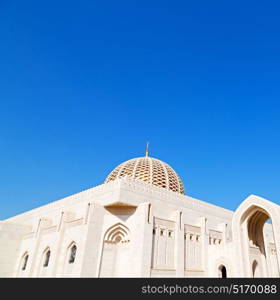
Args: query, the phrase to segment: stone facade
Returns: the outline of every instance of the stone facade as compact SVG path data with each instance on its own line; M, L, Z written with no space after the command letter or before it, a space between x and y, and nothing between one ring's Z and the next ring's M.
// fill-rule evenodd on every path
M226 277L279 277L280 245L280 206L264 199L253 195L244 200L235 212L129 177L122 177L104 184L40 207L0 222L0 277ZM270 218L272 222L266 222Z

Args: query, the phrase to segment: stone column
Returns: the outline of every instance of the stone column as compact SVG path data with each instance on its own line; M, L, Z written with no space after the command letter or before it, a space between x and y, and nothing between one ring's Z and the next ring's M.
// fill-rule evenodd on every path
M176 277L185 277L184 270L185 272L185 264L184 259L185 255L184 242L184 228L182 211L176 211L175 220L175 248L174 255L175 255L174 259L175 261Z
M51 221L45 218L41 218L38 220L38 224L35 233L34 237L34 241L32 249L30 252L31 262L29 273L29 276L32 277L37 277L37 272L38 274L39 269L36 269L36 267L40 268L39 262L40 264L40 259L38 259L38 256L42 255L42 253L38 253L38 249L40 245L41 239L41 229L44 227L49 225Z
M60 274L59 272L61 271L59 268L59 261L61 259L60 254L61 248L61 244L63 240L64 232L64 225L65 213L66 212L62 211L60 217L59 223L57 227L56 233L57 237L56 249L53 249L52 251L55 256L54 259L54 266L52 271L52 275L53 277L57 276L62 275L62 271ZM62 269L63 267L63 265L60 266Z
M201 234L202 252L202 268L204 271L204 275L206 278L209 274L207 273L209 272L208 267L208 252L209 238L207 226L207 219L206 217L202 217L200 218L201 230Z
M269 239L267 234L264 231L263 233L263 237L265 253L265 265L267 274L267 277L272 277L272 276L271 259L269 243Z
M228 227L227 223L223 223L221 224L222 230L222 235L223 243L222 241L223 246L225 246L227 241L227 225Z
M153 228L153 216L152 205L146 202L139 205L137 209L137 215L134 216L137 218L137 226L139 235L137 239L137 243L135 250L135 256L134 258L136 270L130 275L137 277L150 277L151 272L152 252Z
M55 248L53 248L52 253L54 261L54 266L52 272L52 276L55 277L59 277L63 276L66 251L67 250L62 247L63 246L63 242L65 237L65 233L66 227L65 229L66 222L68 222L74 219L75 218L75 214L73 212L69 211L62 211L55 235L57 240L55 244Z
M240 243L242 243L237 247L242 247L242 254L243 258L242 263L243 261L244 274L238 274L240 275L238 276L242 277L242 275L245 277L252 277L252 272L250 262L250 251L249 246L248 227L248 219L246 219L241 226L241 239Z
M275 244L277 257L278 267L278 273L280 277L280 222L278 221L280 218L279 219L280 214L280 210L277 211L278 220L274 219L272 219L273 232Z
M103 244L103 238L102 234L104 214L104 208L96 204L91 204L89 209L85 226L87 226L87 228L84 240L84 245L82 250L83 252L81 256L82 258L80 276L83 277L99 277L99 271L101 259Z

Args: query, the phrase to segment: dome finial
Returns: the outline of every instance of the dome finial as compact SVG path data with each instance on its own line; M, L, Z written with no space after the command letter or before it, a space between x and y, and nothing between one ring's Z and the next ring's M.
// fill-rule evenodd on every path
M146 145L146 152L145 156L148 157L149 153L149 142L147 142Z

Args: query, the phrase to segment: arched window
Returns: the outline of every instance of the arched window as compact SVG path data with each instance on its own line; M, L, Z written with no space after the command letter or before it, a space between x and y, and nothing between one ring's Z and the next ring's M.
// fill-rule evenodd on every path
M43 267L48 267L51 253L50 249L49 251L48 249L45 253Z
M21 270L24 271L26 269L29 256L27 253L23 256L22 262L22 266Z
M69 260L68 259L69 264L70 264L74 263L76 255L77 249L76 245L74 245L76 244L72 245L70 249Z
M227 271L225 266L224 265L220 265L219 270L219 278L227 278Z

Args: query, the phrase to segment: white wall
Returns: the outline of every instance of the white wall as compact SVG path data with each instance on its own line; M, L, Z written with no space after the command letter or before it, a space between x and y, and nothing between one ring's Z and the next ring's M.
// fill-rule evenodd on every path
M16 224L12 224L0 222L0 277L12 277L15 266L16 259L19 254L19 250L21 243L23 234L27 232L30 228Z
M236 244L232 235L232 220L234 212L212 205L208 203L135 180L124 178L99 186L65 198L27 212L4 221L0 222L0 277L17 276L35 277L39 276L54 277L99 277L104 237L110 228L116 224L122 224L128 229L129 241L126 246L126 259L116 274L120 276L137 277L184 277L217 277L219 265L224 264L227 269L228 276L236 276L238 272L235 262L236 258L235 250ZM78 248L75 262L72 266L67 265L67 258L69 245L74 242ZM22 256L27 251L30 257L27 267L23 274L18 274ZM50 262L48 268L42 269L42 254L48 247L51 252ZM188 235L193 234L195 239L191 241L185 239L184 234ZM165 230L165 235L160 236L160 226ZM153 230L156 226L158 231L153 237ZM168 231L172 231L172 236L168 237Z

